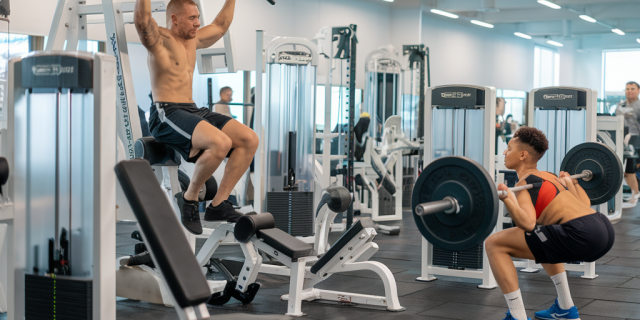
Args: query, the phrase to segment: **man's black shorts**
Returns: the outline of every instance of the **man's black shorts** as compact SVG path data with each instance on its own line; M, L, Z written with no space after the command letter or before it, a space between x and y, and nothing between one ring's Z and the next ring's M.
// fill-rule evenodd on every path
M149 120L149 126L151 133L156 140L170 146L180 153L187 162L195 162L202 152L193 157L189 157L192 146L191 137L197 125L202 121L207 121L215 127L221 130L231 118L225 115L210 111L208 108L197 108L196 104L188 103L178 103L156 102L151 108Z
M585 216L557 225L537 225L535 229L531 232L525 232L525 238L528 246L533 254L537 263L548 263L552 264L582 261L587 262L593 262L605 255L611 248L615 239L615 232L609 220L604 214L598 212Z
M625 171L623 171L627 174L635 174L636 170L635 165L636 162L634 158L627 158L626 161Z

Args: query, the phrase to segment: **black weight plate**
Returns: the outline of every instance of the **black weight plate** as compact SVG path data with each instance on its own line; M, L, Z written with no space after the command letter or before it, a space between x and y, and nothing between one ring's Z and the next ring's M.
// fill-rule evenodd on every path
M425 168L415 183L412 198L412 210L415 222L421 234L431 243L435 246L450 251L462 251L479 245L490 235L496 225L499 201L495 184L492 178L480 164L468 158L457 156L441 157L434 161ZM441 200L448 195L457 199L460 206L460 212L449 214L443 212L429 215L419 216L415 213L416 206L421 203Z
M561 170L567 172L571 175L582 173L583 170L591 170L593 174L593 178L589 181L578 179L579 184L585 191L591 201L591 205L596 205L604 203L611 199L619 192L623 178L623 170L622 163L613 150L604 144L596 142L586 142L576 146L569 151L564 158L561 164Z

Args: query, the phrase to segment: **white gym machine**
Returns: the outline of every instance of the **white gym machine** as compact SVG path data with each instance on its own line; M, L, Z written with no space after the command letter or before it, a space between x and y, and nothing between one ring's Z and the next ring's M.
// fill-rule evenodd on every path
M402 152L388 147L396 141L395 133L402 134L402 123L397 115L402 106L401 81L402 68L399 56L393 46L386 46L372 52L365 59L365 77L364 104L363 111L370 113L371 119L368 130L368 136L361 138L365 144L364 162L355 162L356 174L360 174L362 181L363 191L368 191L356 197L357 205L362 213L369 214L373 221L390 221L402 219ZM380 183L375 182L378 177L382 178Z
M316 203L314 199L319 190L314 182L315 124L317 67L320 60L316 43L304 38L277 37L265 44L265 31L257 30L256 55L256 113L255 130L258 134L260 143L255 159L254 207L256 212L269 211L276 218L276 226L295 236L313 236L313 215ZM261 81L264 71L266 82Z
M468 157L479 163L489 172L494 172L495 168L494 152L495 148L495 129L496 91L494 87L485 87L465 85L452 85L426 88L426 108L424 115L424 163L427 164L440 157L455 155ZM468 278L482 279L482 283L479 288L492 289L498 286L491 271L488 259L483 245L460 252L452 252L435 247L423 237L422 242L422 253L421 276L416 279L420 281L432 281L438 279L433 275L441 275ZM477 261L468 265L462 265L463 259L457 257L476 257ZM480 255L482 259L477 259Z
M135 142L142 137L130 65L125 28L125 24L132 24L135 1L103 0L101 4L87 5L86 1L70 0L59 0L54 16L47 44L46 51L59 50L86 50L87 30L88 24L97 23L104 23L106 29L108 53L116 57L115 71L116 89L115 97L117 118L116 122L118 139L117 150L118 160L135 158ZM132 289L131 283L144 282L150 286L145 288L151 290L154 294L147 294L148 298L141 298L139 291L125 290L124 294L133 298L171 305L170 296L157 271L143 265L130 268L123 265L120 269L118 283ZM227 72L235 72L233 45L229 31L223 37L224 48L210 48L197 51L197 65L200 73ZM162 164L154 167L155 173L174 208L175 212L179 213L179 209L173 195L180 191L176 166ZM135 219L128 202L118 183L117 188L117 217L119 221ZM166 8L164 1L153 1L152 12L164 12ZM201 0L195 0L200 9L201 19L206 22L205 9ZM193 250L195 250L195 236L185 231L186 235ZM224 287L224 283L210 283L213 293ZM212 230L208 229L203 236L211 235ZM92 20L88 16L98 16Z
M597 141L597 91L592 89L572 87L546 87L532 90L529 94L527 117L527 125L543 131L549 141L549 149L538 163L538 169L555 173L560 172L560 166L564 157L569 150L580 143ZM565 270L570 271L583 272L582 278L593 279L598 276L595 272L595 262L582 262L578 264L565 264ZM516 268L522 268L520 272L536 272L543 267L530 260L514 261ZM498 224L498 230L502 229L502 222L510 223L511 219L504 216L504 205L501 203ZM593 208L601 212L608 212L607 203ZM497 181L504 181L499 176Z
M624 116L597 115L597 141L605 144L615 151L615 152L622 161L624 158ZM616 196L605 204L601 204L599 211L605 214L612 221L621 219L622 213L622 202L623 192L621 187L620 192L616 194Z
M344 122L348 116L349 103L354 99L355 92L348 93L355 85L349 78L351 59L347 56L351 53L343 47L347 42L356 37L355 30L350 26L328 26L320 29L316 37L319 55L322 59L320 65L324 70L325 106L317 106L324 109L324 126L321 132L317 132L316 137L321 141L322 152L315 155L315 180L320 190L336 185L342 185L342 173L335 174L336 169L341 169L344 161L348 160L345 154L344 138L347 133L342 128ZM340 104L337 115L332 114L333 88L338 88L338 99ZM332 139L338 150L337 154L332 154ZM337 127L337 132L332 132L333 127ZM338 164L333 167L332 162ZM320 200L317 197L315 203Z
M112 109L116 102L115 72L116 62L112 56L82 52L40 52L10 59L8 77L9 87L7 104L8 122L6 154L11 170L6 197L14 202L13 239L9 238L9 259L10 271L8 285L9 298L8 319L14 320L40 316L53 317L53 309L47 310L34 297L47 292L47 285L53 286L55 277L48 277L43 273L66 269L67 277L58 277L55 285L60 289L73 283L82 287L91 298L82 302L72 302L61 294L57 299L57 303L71 303L79 310L90 310L92 319L115 319L116 311L115 276L115 246L116 218L114 209L116 205L116 179L113 169L116 163L114 152L116 145L116 112ZM66 310L60 308L57 315L63 318ZM69 230L66 238L61 230ZM54 255L52 261L47 253ZM56 304L53 295L51 303Z

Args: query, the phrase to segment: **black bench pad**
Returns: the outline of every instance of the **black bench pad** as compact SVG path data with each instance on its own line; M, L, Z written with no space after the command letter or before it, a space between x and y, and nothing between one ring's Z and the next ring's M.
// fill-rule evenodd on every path
M195 306L207 302L211 295L210 289L186 237L180 222L179 222L171 204L162 190L148 161L140 159L122 161L116 165L115 170L124 192L133 210L142 232L146 239L146 245L155 258L155 262L178 305L183 308L190 306Z
M151 136L147 136L136 140L134 147L136 158L142 158L150 162L151 165L162 166L178 166L181 162L181 156L172 148L163 143L159 142Z
M289 257L295 262L300 258L314 255L314 251L313 244L309 244L302 241L277 228L272 228L270 229L265 229L257 231L256 236L260 239L264 241L264 243L270 246ZM273 255L273 253L265 252L268 254Z
M353 224L334 244L310 269L310 270L314 275L327 264L335 256L355 237L359 235L359 234L364 228L361 220L359 220Z

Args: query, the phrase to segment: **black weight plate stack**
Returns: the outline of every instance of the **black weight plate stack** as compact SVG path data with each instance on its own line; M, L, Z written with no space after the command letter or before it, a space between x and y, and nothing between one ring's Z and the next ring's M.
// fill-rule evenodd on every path
M437 159L427 166L416 181L412 197L412 210L415 221L420 232L433 246L452 251L462 251L479 245L490 235L496 224L498 212L498 198L495 184L492 178L480 164L468 158L457 156L450 156ZM453 197L459 202L460 212L448 214L443 212L421 216L415 215L415 209L418 204L433 201L443 200L447 196Z
M569 151L564 158L561 164L561 170L569 173L570 175L579 174L586 170L590 170L593 174L592 180L586 181L582 179L578 179L579 184L585 191L591 201L591 205L598 205L606 202L615 196L619 191L622 183L623 175L623 170L622 163L613 150L604 144L596 142L586 142L576 146Z

